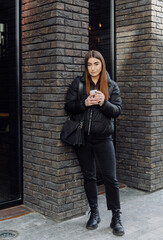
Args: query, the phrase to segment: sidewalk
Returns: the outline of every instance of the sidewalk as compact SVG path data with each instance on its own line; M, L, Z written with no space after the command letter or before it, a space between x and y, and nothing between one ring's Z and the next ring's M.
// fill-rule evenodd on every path
M114 240L118 238L124 240L163 240L163 189L153 193L149 193L126 187L121 189L120 188L121 200L122 216L122 220L125 230L125 235L121 237L114 236L109 226L111 218L111 212L106 210L105 194L99 196L99 206L101 218L102 220L97 229L92 231L85 228L86 222L89 219L87 214L83 216L70 220L60 223L56 223L39 214L35 212L17 218L6 220L0 222L0 231L7 230L13 230L18 231L19 235L13 239L18 240Z

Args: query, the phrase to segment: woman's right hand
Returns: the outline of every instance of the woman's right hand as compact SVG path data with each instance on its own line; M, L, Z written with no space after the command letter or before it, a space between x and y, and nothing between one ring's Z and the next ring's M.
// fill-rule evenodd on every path
M86 107L94 105L98 105L98 100L95 96L94 98L94 95L89 95L85 101L85 106L88 106Z

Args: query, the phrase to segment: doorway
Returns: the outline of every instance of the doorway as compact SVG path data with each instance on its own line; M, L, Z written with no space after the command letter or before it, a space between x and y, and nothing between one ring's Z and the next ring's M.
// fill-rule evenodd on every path
M109 74L114 81L115 79L115 25L114 27L115 19L114 15L115 11L115 1L113 0L107 1L109 0L89 0L89 49L92 50L96 50L100 52L103 56L105 60L106 64L106 68ZM103 181L103 180L100 169L99 168L98 162L96 160L97 174L97 183L102 185ZM115 134L113 137L115 143Z
M20 4L19 0L1 0L0 17L0 209L6 207L15 205L22 202L22 176L21 153L21 105L20 76L20 43L19 28L20 30L19 17L20 10L19 8Z

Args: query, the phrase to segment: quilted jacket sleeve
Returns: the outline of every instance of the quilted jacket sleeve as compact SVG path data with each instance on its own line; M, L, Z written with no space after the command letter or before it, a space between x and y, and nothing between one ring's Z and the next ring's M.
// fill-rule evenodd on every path
M113 84L113 89L111 93L110 92L110 97L109 101L105 100L103 106L102 104L101 110L106 116L111 118L115 118L119 116L121 111L122 101L120 95L120 91L118 86L115 81L114 83L113 81L112 81L114 85Z
M78 79L80 78L75 78L73 82L70 85L67 92L66 99L65 108L66 112L70 115L73 115L78 114L85 111L86 107L85 106L85 99L79 100L78 97L78 85L80 80Z

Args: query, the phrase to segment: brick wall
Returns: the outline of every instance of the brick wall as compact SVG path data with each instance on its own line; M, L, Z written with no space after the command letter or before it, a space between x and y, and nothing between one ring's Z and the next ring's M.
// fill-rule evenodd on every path
M151 101L152 105L151 134L151 148L152 152L151 156L151 160L153 168L153 173L152 186L154 190L158 189L163 187L163 1L159 0L158 1L154 0L156 1L152 1L151 17L152 23L151 27L152 31L152 57L153 61L152 64L152 82L151 91L154 96Z
M131 0L124 1L116 0L116 29L117 67L116 71L117 75L117 81L121 90L123 102L123 111L117 122L117 148L118 170L119 180L125 183L129 186L145 190L152 191L163 187L163 139L162 135L163 129L163 56L163 22L162 18L163 6L163 2L156 0L145 0L141 1Z
M66 146L59 140L61 128L67 117L64 111L64 106L65 94L68 86L76 75L81 75L83 58L88 48L88 2L83 0L64 0L56 1L50 0L46 1L30 0L22 0L22 34L23 90L22 94L23 100L23 132L24 154L24 203L43 214L48 216L57 221L83 214L87 207L87 203L83 187L83 182L82 178L76 157L70 147Z

